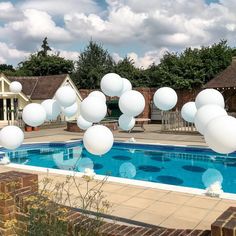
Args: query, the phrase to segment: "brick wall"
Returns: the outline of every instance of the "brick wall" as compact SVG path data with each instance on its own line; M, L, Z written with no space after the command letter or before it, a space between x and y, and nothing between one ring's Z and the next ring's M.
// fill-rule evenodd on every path
M151 104L153 100L154 93L156 92L157 88L140 87L138 88L134 88L134 90L136 90L143 94L143 95L145 99L145 108L143 112L139 117L142 118L150 118L151 116ZM178 98L178 102L175 109L176 109L180 110L181 108L184 104L185 103L189 101L194 101L197 94L200 90L191 90L193 91L185 90L177 90ZM80 89L79 91L82 97L83 98L87 97L92 90L84 89ZM114 98L107 97L107 101L108 100L114 99Z
M220 216L218 218L212 225L211 227L212 233L212 235L217 236L236 236L236 207L231 207L227 210Z
M144 111L140 116L140 117L145 118L150 118L151 116L151 103L153 100L154 93L156 92L157 88L153 88L142 87L138 88L133 88L136 90L142 93L145 98L146 105ZM202 89L195 89L191 90L176 90L178 97L178 101L176 107L173 109L181 110L182 106L187 102L192 101L194 101L197 95L201 90ZM220 92L222 92L225 98L226 103L226 107L229 112L236 112L236 90L224 90ZM88 95L92 90L85 89L81 89L80 91L82 98L84 98L88 96ZM107 97L108 101L114 98Z
M24 195L36 193L38 189L38 176L33 174L22 173L13 171L9 171L11 172L7 172L0 174L0 232L4 235L14 235L14 232L11 227L8 227L6 223L10 220L16 219L17 213L19 209L16 204L16 200L22 196Z
M28 236L29 215L27 210L30 204L29 202L29 198L40 196L38 193L38 176L34 174L23 173L23 172L10 171L8 172L0 173L0 234L4 236L15 235L16 229ZM161 235L165 236L171 235L210 236L210 231L185 229L187 230L169 229L155 226L153 228L112 223L105 220L101 224L99 228L100 235L105 236L148 236ZM80 231L94 221L94 219L84 215L74 209L62 206L67 209L65 221L66 223L68 235L78 235ZM6 223L10 220L15 220L16 222L14 230ZM49 216L54 218L57 217L53 211L48 212ZM51 204L56 205L52 201ZM51 209L49 205L47 209Z

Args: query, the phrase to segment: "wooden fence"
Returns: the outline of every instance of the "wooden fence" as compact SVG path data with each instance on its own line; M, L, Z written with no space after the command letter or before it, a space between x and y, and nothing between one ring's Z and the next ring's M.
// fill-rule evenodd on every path
M194 124L192 123L186 122L181 116L181 115L180 111L168 111L166 112L162 111L161 115L162 123L161 127L161 131L170 132L185 132L190 133L197 132Z

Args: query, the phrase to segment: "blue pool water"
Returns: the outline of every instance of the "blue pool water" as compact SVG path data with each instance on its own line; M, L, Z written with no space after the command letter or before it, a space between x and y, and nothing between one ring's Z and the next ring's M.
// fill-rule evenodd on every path
M151 145L127 143L114 143L113 147L110 152L100 157L92 155L83 148L83 144L80 142L66 143L36 144L24 145L14 151L10 152L4 149L0 150L6 152L13 163L57 169L73 170L82 172L86 167L93 168L96 174L112 176L174 185L204 189L206 184L210 181L215 180L222 180L222 187L224 192L232 193L236 193L236 153L231 154L229 157L223 155L219 155L206 148L182 147L173 146Z

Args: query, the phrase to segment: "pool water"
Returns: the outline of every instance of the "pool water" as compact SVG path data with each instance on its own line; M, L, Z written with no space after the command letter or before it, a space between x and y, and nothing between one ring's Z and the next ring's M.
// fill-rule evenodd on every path
M93 168L95 173L101 175L105 175L166 184L205 189L209 181L218 180L222 181L222 187L224 192L232 193L236 193L236 153L232 154L228 157L224 155L219 155L209 149L203 148L159 145L152 145L128 143L114 143L113 148L106 154L102 156L95 156L89 153L83 148L83 144L80 142L21 145L19 149L9 152L9 150L2 149L10 158L12 163L58 169L71 170L82 172L87 168Z

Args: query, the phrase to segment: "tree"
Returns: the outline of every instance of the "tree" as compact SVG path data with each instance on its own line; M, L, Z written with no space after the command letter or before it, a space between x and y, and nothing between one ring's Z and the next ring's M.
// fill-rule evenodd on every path
M97 44L96 42L90 41L88 45L85 49L80 55L78 60L76 64L77 64L75 73L71 76L76 85L80 88L86 88L90 89L99 88L101 79L106 73L113 72L114 64L114 62L107 50L103 49L102 45Z
M225 41L221 41L217 44L214 44L210 47L202 47L200 51L200 55L202 62L204 65L204 69L206 74L203 82L205 83L212 79L213 77L226 68L230 64L232 60L232 56L234 55L234 51L235 49L230 48L227 43L227 41L223 40Z
M10 75L15 72L15 70L13 66L12 65L4 64L0 64L0 73L4 73L6 75Z
M140 69L135 67L134 62L134 60L128 57L125 57L125 58L119 61L114 67L114 71L122 77L128 79L132 83L133 87L136 87L145 86L145 84L149 84L150 82L148 77L144 75L144 70Z
M38 56L41 56L46 57L48 55L48 51L52 51L52 50L48 44L47 39L47 37L45 37L42 43L41 48L42 48L41 51L38 52Z
M31 76L55 75L58 74L69 74L73 72L74 68L74 63L72 60L68 60L61 57L57 54L48 55L48 51L52 50L51 49L48 44L47 41L47 36L43 41L41 48L43 48L38 52L30 55L30 57L26 60L18 64L18 69L17 73L26 75Z
M164 86L170 86L176 89L190 89L194 88L199 87L207 82L216 76L220 72L226 68L230 64L232 59L232 55L235 53L234 50L227 45L227 41L220 41L220 42L209 47L203 47L199 49L186 48L183 52L179 54L175 53L166 53L161 60L159 65L152 65L147 71L151 82L151 86L157 87Z

